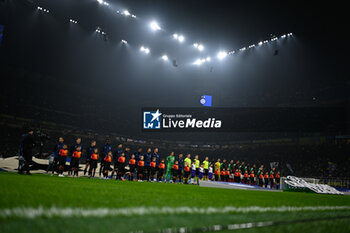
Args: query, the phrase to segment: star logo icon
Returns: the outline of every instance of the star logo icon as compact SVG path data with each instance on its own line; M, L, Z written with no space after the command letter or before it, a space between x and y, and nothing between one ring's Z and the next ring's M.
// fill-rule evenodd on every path
M151 122L153 122L155 120L159 121L159 116L160 116L163 114L159 112L159 110L158 108L156 112L151 114L152 116Z

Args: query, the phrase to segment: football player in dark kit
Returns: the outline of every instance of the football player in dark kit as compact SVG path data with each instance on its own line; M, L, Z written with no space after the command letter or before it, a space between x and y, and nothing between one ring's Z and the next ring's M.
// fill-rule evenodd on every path
M52 174L54 174L54 172L58 170L59 155L59 151L62 149L63 149L64 144L64 140L63 137L59 137L59 139L58 143L54 148L54 159L52 167Z
M183 182L184 168L184 163L183 154L179 154L178 161L178 179L181 184Z
M144 169L145 176L145 180L149 181L148 180L150 175L150 165L152 157L152 153L151 153L152 151L150 147L149 149L148 147L147 152L144 156L144 161L145 171Z
M114 155L114 164L112 174L112 178L114 175L114 173L117 173L118 167L118 160L121 155L123 152L123 145L121 144L120 143L117 147L117 148Z
M19 172L20 174L24 174L24 170L26 173L26 174L31 175L30 170L30 166L32 163L32 151L36 144L34 140L34 135L33 137L34 132L33 129L29 129L27 133L28 134L23 135L22 142L22 146L24 161L24 165Z
M73 160L73 154L76 150L77 152L77 148L80 147L80 152L82 152L83 148L81 143L81 139L82 138L78 137L77 136L75 144L72 145L70 149L71 160L70 169L68 171L68 175L73 175L73 174L72 170L73 171L72 167L73 167L72 165L75 165L75 161L74 163ZM73 162L73 164L71 163Z
M105 145L102 147L101 152L100 161L101 165L99 171L99 176L100 180L102 178L101 175L103 171L104 167L104 161L105 163L104 159L107 154L112 151L112 147L110 143L110 139L108 138L107 137Z
M91 157L94 152L94 150L96 147L96 142L97 141L93 140L92 139L91 144L88 148L86 152L86 163L84 171L84 175L86 175L86 172L90 170L89 168L91 164ZM91 174L88 175L91 176Z
M140 147L136 150L138 151L134 153L136 162L138 162L139 161L141 156L142 156L142 148Z

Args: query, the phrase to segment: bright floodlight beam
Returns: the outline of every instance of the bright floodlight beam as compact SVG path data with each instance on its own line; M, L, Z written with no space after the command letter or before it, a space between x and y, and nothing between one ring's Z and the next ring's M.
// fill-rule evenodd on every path
M164 54L162 57L162 59L163 61L167 61L168 60L168 56Z
M123 14L126 16L130 16L131 15L129 11L128 10L124 10Z
M199 65L198 66L202 64L202 60L201 59L197 59L193 64L195 65Z
M220 60L224 59L227 55L227 52L225 51L221 51L217 54L217 58Z
M161 30L161 28L157 22L156 21L152 21L150 24L150 29L151 27L152 31L156 31Z
M203 51L204 47L202 44L199 44L198 46L198 50L201 51Z
M125 44L129 43L125 40L122 40L120 41L124 44Z
M183 37L185 36L182 35L178 36L178 40L181 44L183 42L185 38Z

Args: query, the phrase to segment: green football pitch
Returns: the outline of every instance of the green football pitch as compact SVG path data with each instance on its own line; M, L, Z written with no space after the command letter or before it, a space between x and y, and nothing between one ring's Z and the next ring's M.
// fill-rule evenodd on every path
M236 232L350 232L350 200L350 196L326 195L308 193L251 191L227 189L207 188L191 185L160 183L138 182L61 177L35 174L31 176L0 172L0 232L103 232L157 232L164 229L177 228L196 229L216 225L240 224L277 221L285 224L234 230Z

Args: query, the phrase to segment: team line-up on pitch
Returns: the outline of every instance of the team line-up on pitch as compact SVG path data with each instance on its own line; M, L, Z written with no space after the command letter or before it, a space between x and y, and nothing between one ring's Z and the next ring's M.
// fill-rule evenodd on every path
M135 153L131 153L129 147L123 148L122 144L118 145L114 152L109 137L103 146L99 151L96 145L96 141L92 140L90 146L84 151L86 163L85 164L84 175L88 174L89 178L94 178L99 163L99 178L110 179L114 177L119 180L140 181L152 181L191 184L198 184L199 180L204 180L241 183L279 189L280 183L280 172L272 168L268 173L262 164L258 169L255 165L251 166L242 161L232 161L228 162L224 159L218 158L216 162L213 160L209 161L209 157L207 157L201 162L197 154L191 160L191 153L184 156L181 152L177 157L173 151L165 159L160 157L158 148L148 148L144 154L141 147ZM81 138L77 138L75 143L68 149L68 145L64 141L63 137L60 137L58 142L49 158L49 164L47 168L47 172L51 171L53 175L56 171L61 178L67 170L68 176L79 177L79 169L80 161L83 157L83 148ZM22 141L21 148L22 153L25 158L25 164L19 172L23 173L26 169L29 174L29 165L31 162L31 156L25 156L28 152L26 148L26 137L31 138L31 134L27 134Z

